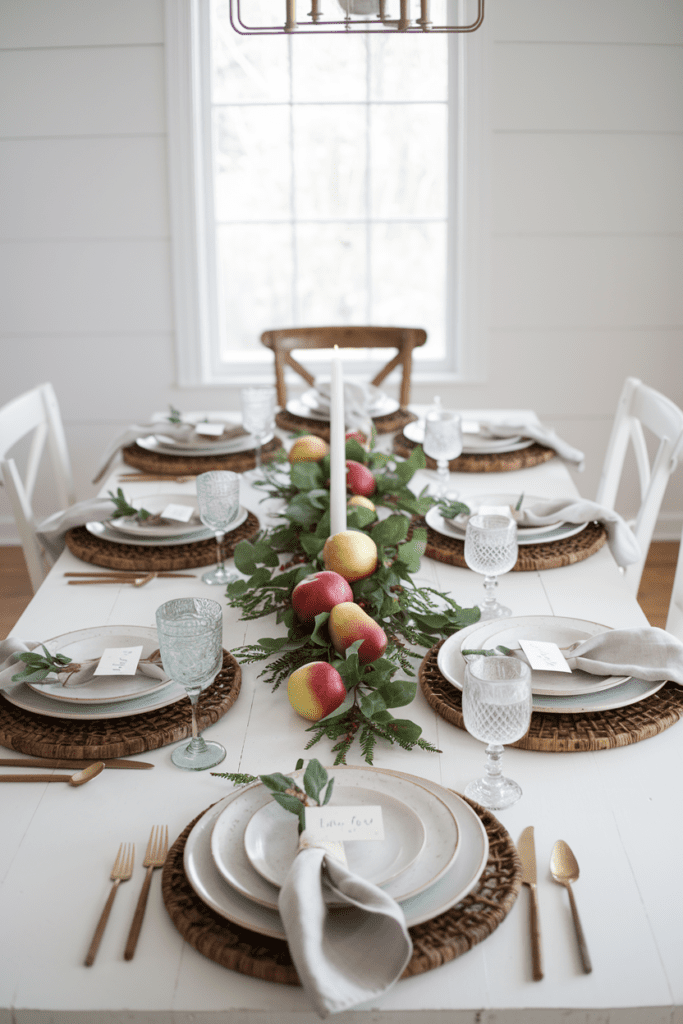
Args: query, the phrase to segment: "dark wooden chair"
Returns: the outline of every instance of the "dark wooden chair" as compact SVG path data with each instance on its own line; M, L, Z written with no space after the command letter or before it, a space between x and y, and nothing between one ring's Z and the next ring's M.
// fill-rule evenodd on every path
M395 348L397 352L370 382L378 387L396 367L402 366L402 376L399 401L402 409L406 409L409 404L413 350L425 344L428 334L422 329L414 328L359 326L292 328L267 331L261 335L261 343L274 352L278 404L284 409L288 400L285 379L285 369L288 365L312 387L315 382L314 376L292 356L292 351L304 349L332 349L336 345L340 348Z

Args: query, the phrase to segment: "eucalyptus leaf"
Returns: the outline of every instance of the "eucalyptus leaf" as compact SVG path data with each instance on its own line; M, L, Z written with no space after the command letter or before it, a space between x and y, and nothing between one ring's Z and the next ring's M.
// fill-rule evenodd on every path
M316 759L312 759L306 768L303 779L304 788L307 795L318 803L321 789L325 786L328 781L328 775L326 770Z
M315 618L315 623L313 632L311 635L311 641L321 646L325 647L329 646L329 635L326 626L330 616L330 612L321 612Z
M240 540L235 548L234 555L235 566L239 572L250 576L256 571L257 567L255 559L253 544L246 540Z
M274 791L284 792L288 789L294 789L296 785L293 779L281 773L275 773L268 775L260 775L259 777L262 783L268 788Z

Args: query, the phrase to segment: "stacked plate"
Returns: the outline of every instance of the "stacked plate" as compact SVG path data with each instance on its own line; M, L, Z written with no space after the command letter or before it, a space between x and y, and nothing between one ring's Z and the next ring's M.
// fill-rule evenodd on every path
M187 697L185 688L170 680L160 667L148 660L159 647L156 629L143 627L114 625L94 627L61 635L46 641L44 645L50 654L63 654L76 663L92 662L99 659L107 648L143 647L136 674L132 676L93 676L92 671L95 665L91 664L69 678L69 685L64 687L62 678L52 677L41 683L16 682L8 684L3 690L3 696L14 705L37 714L58 718L92 720L126 717L160 708ZM15 675L23 671L23 663L18 661Z
M529 447L535 443L533 439L524 438L521 434L504 438L497 438L485 437L480 433L478 423L471 421L463 421L463 454L497 454L518 451ZM424 440L424 419L419 419L406 425L403 430L404 435L408 440L421 445Z
M214 532L201 522L198 504L196 496L184 494L170 495L167 494L138 498L131 501L131 506L138 509L143 508L153 516L161 514L171 504L193 508L189 521L166 520L150 525L134 516L117 518L103 522L91 522L86 524L86 529L93 535L114 543L138 546L168 546L206 540L214 536ZM224 532L229 532L235 529L246 520L248 513L247 509L241 506L238 517Z
M535 640L555 643L561 648L567 649L573 644L609 630L611 627L581 619L541 615L506 618L475 623L448 638L439 650L437 662L441 674L457 689L462 690L467 655L463 656L463 651L495 650L499 645L514 650L519 648L519 640ZM656 692L664 685L666 681L650 682L624 676L597 676L576 669L569 673L532 670L533 710L558 714L571 713L599 712L636 703Z
M409 927L430 919L458 903L476 886L488 859L488 836L479 818L463 799L435 783L406 774L371 768L340 766L329 771L335 780L331 805L382 806L385 837L381 842L346 842L345 847L350 869L381 887L402 905ZM204 813L191 831L184 852L184 872L197 895L219 915L232 922L271 938L286 938L278 910L279 890L298 851L297 818L274 802L270 791L259 782L235 790ZM294 772L293 778L301 778L302 772ZM336 908L331 904L333 920Z
M299 397L288 401L286 407L288 412L295 416L329 422L330 418L329 401L321 398L316 389L312 388ZM385 394L378 388L369 385L371 397L366 409L367 415L372 418L394 414L399 408L399 402Z
M560 521L546 526L518 526L518 544L525 545L540 543L549 543L574 536L586 528L586 523L577 524ZM468 515L462 515L452 519L445 519L435 507L427 511L426 524L441 535L463 541L465 540ZM477 495L463 495L461 499L470 509L470 514L476 514L481 506L516 507L520 497L519 494L482 494ZM521 508L524 509L549 499L536 496L523 495Z
M137 439L137 444L146 450L166 455L190 456L234 454L255 449L258 442L255 437L241 429L239 415L214 413L208 414L197 413L183 416L183 423L198 425L205 422L222 425L224 429L223 433L214 436L192 431L186 440L181 441L163 433L163 419L159 422L159 432L152 436ZM260 443L265 444L272 440L273 434L269 433Z

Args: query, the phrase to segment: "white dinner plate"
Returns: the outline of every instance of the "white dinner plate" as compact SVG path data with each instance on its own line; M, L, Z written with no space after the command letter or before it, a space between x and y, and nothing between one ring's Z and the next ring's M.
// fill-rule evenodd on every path
M181 447L169 437L162 443L160 435L137 438L136 444L146 450L164 455L187 457L189 453L193 456L205 456L235 454L255 449L257 442L253 435L248 435L228 441L222 442L218 439L215 443L207 440L203 445L193 444L191 448ZM263 439L262 444L268 443L275 436L271 432Z
M150 546L155 547L194 543L215 537L214 530L204 527L188 535L176 532L172 536L148 538L129 535L113 529L108 522L90 522L85 524L86 530L96 537L119 544L126 544L136 546ZM240 526L248 517L248 510L242 505L237 518L224 532L228 533Z
M631 678L626 682L605 690L596 690L575 696L533 694L532 699L532 710L557 714L599 712L633 704L657 692L664 685L666 681L652 682ZM465 661L460 652L463 645L466 649L470 648L472 633L482 625L478 622L449 637L440 648L437 661L439 669L444 678L458 690L462 690L465 668Z
M312 389L302 395L287 402L287 411L296 416L321 420L329 423L330 415L329 408L317 408L317 392ZM368 409L368 417L373 418L394 414L400 407L399 402L377 389L378 393Z
M382 841L357 841L345 843L348 868L375 885L382 886L397 877L415 862L423 849L426 837L425 829L419 816L405 802L377 789L359 787L335 786L329 806L381 806L385 839ZM259 874L278 888L282 886L296 856L298 848L298 819L272 799L252 815L244 833L244 847L248 860Z
M459 851L458 830L453 814L440 798L413 781L397 780L393 777L369 775L367 769L348 766L338 766L330 772L338 783L342 779L347 786L371 788L379 794L387 793L410 804L421 820L425 829L427 840L421 856L398 876L384 886L386 892L397 900L407 899L428 887L447 871ZM232 793L215 830L211 845L214 861L220 873L238 892L263 906L276 910L278 890L254 869L246 853L243 836L253 813L272 801L271 793L259 782ZM363 873L361 859L352 854L354 867ZM292 835L296 844L297 820L289 815L294 824ZM287 812L282 809L283 828L288 829ZM293 778L301 777L303 772L294 772ZM347 850L358 844L348 843Z
M136 517L127 516L107 521L107 527L141 539L175 537L180 535L191 537L194 533L206 531L207 527L202 522L199 516L199 508L196 496L188 494L154 495L132 499L129 504L138 510L142 508L154 515L162 513L169 504L174 504L193 507L192 518L186 523L175 520L168 520L163 524L147 525Z
M530 528L518 532L518 545L522 546L540 543L549 543L576 535L586 528L587 523L574 524L570 523L561 523L560 525L549 528L543 527L537 531ZM464 542L466 534L464 530L456 526L449 520L445 520L435 505L427 511L425 518L427 525L441 535ZM460 499L467 505L467 496L463 495Z
M474 432L463 431L463 454L491 454L512 452L527 448L535 443L533 439L524 438L520 435L502 439L487 438ZM403 430L404 435L408 440L421 445L424 440L424 419L419 419L406 425Z
M169 684L170 678L162 669L154 665L139 666L135 676L93 676L94 665L74 674L70 681L75 685L65 687L57 680L26 684L29 688L54 700L83 704L94 704L118 702L156 692ZM72 632L45 641L44 645L50 654L62 654L68 657L75 663L100 658L106 648L136 647L143 646L141 660L147 658L159 648L156 629L140 627L100 626ZM78 686L79 678L86 680Z
M459 902L475 887L486 865L488 854L488 838L480 818L462 798L433 782L398 772L386 772L380 769L365 769L371 771L412 781L436 794L447 805L457 821L460 839L458 856L445 874L434 885L401 904L409 927L434 918ZM199 898L218 914L228 920L270 937L286 939L279 913L261 905L237 891L222 877L214 861L211 850L211 835L216 821L231 798L232 793L207 811L194 826L187 840L184 853L184 869L189 882ZM343 911L331 911L343 927L345 915Z
M537 640L555 643L561 648L607 631L612 627L580 619L543 615L539 616L528 616L480 622L479 629L474 630L468 641L468 646L475 649L494 648L499 644L509 648L519 647L518 640ZM576 696L608 689L626 682L630 676L598 676L575 668L571 673L567 673L532 670L532 693L545 696Z
M520 494L488 494L466 495L461 496L459 500L469 507L470 512L445 521L447 524L459 531L464 535L469 517L476 514L482 506L494 506L515 508L520 498ZM518 525L518 537L534 534L538 535L549 532L564 524L560 516L555 522L544 526L532 526ZM524 494L522 496L522 511L540 503L551 499Z

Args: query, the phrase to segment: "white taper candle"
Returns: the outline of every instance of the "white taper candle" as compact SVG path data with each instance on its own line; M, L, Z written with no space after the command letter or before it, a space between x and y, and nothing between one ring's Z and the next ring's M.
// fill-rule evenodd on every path
M342 364L336 345L332 359L330 408L330 536L346 530L346 478L344 392Z

